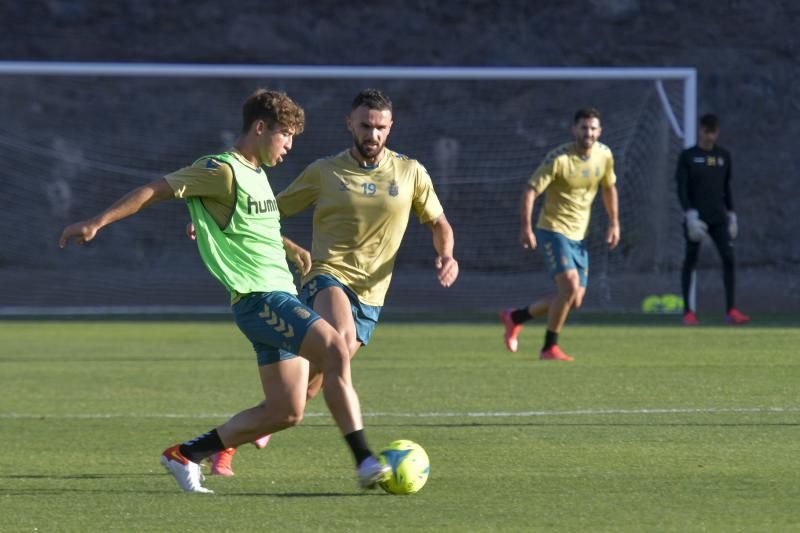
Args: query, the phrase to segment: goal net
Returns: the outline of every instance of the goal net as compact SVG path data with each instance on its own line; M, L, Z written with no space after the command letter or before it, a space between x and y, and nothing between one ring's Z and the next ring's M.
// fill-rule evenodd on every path
M606 218L600 197L596 200L588 238L591 264L586 306L602 311L636 308L646 294L677 291L675 272L682 257L681 221L673 180L676 157L694 126L694 96L685 88L694 75L689 69L603 70L582 70L534 69L419 69L306 67L242 68L184 66L127 69L123 66L74 64L56 71L34 64L27 70L0 64L0 143L4 156L0 178L4 242L0 249L0 307L6 314L32 312L204 313L224 310L228 297L204 269L194 245L183 233L189 216L182 202L168 202L105 229L95 241L83 247L57 248L57 239L64 224L94 215L129 190L186 165L199 156L228 149L239 134L241 102L258 86L284 90L306 109L307 126L284 163L268 172L274 191L282 190L309 162L347 148L352 142L343 122L354 94L366 87L380 88L393 100L395 122L388 146L420 161L428 169L456 236L456 254L463 273L450 290L437 287L430 231L412 218L401 250L387 303L390 309L412 311L436 309L485 310L524 303L552 289L539 253L522 250L518 243L520 194L531 173L550 149L569 140L572 116L577 107L594 106L603 114L603 141L615 152L623 240L617 250L609 252L605 244ZM311 216L307 213L285 221L285 233L303 245L310 246Z

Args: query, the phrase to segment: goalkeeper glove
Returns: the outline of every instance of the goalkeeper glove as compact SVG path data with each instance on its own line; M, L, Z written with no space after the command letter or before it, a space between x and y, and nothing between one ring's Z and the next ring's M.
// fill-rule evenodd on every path
M728 232L731 239L736 239L738 234L738 225L736 213L732 211L727 212L728 228Z
M685 221L689 240L696 242L700 242L707 233L708 225L700 219L698 211L694 209L691 209L685 212Z

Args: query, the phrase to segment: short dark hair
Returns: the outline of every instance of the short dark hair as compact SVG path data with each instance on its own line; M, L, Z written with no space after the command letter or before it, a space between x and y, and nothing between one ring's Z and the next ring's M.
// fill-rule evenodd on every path
M270 129L283 128L292 129L295 135L299 135L304 129L305 121L304 110L284 92L258 89L244 102L242 109L242 132L247 132L256 120L264 120Z
M719 130L720 124L719 118L716 114L712 113L707 113L700 117L699 121L700 127L707 131L713 132Z
M596 118L600 120L601 116L600 112L596 108L590 107L585 107L587 108L582 108L577 111L574 116L574 124L576 124L583 119Z
M379 90L368 88L358 93L352 102L351 110L364 106L370 109L381 111L385 110L392 111L392 103L390 99Z

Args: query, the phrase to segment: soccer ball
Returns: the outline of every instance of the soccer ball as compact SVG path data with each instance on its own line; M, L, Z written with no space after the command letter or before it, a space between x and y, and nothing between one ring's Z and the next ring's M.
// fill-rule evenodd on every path
M388 480L380 483L381 488L390 494L410 494L418 492L425 484L429 476L430 466L428 455L420 445L410 440L396 440L388 445L378 456L379 461L390 466L392 470L392 475Z

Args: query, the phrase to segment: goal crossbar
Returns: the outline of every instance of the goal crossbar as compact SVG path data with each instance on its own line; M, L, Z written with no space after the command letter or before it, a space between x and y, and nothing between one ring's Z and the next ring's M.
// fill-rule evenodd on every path
M105 76L198 77L223 78L244 78L343 79L366 78L393 79L462 80L651 80L660 88L660 82L667 80L683 82L683 111L681 128L671 119L673 130L682 139L684 147L694 146L696 139L695 131L697 92L697 73L695 68L645 67L468 67L446 66L352 66L284 65L204 64L170 63L69 62L28 61L0 61L0 75ZM668 118L673 116L669 103L662 99Z

